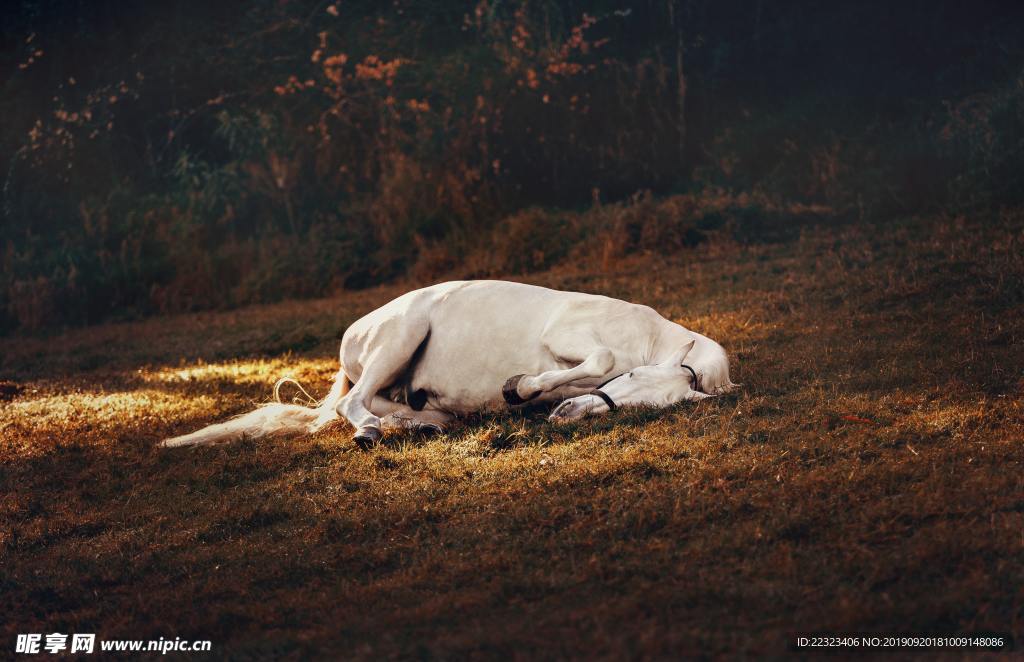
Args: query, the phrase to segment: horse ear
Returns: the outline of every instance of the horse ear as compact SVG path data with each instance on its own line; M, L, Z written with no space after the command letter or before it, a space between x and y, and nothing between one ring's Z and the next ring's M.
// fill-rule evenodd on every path
M695 344L695 339L692 339L685 344L675 353L671 359L671 363L677 366L681 365Z

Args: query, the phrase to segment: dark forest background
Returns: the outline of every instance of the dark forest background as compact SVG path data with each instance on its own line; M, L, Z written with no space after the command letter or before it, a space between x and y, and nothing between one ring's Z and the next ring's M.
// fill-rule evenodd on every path
M1024 25L1020 3L928 1L839 3L687 0L679 2L389 2L32 0L5 5L2 30L0 154L3 178L0 224L0 329L6 332L322 294L402 278L412 281L522 273L572 259L600 261L631 252L688 250L716 231L746 239L807 217L830 222L875 221L915 214L984 214L1024 202Z

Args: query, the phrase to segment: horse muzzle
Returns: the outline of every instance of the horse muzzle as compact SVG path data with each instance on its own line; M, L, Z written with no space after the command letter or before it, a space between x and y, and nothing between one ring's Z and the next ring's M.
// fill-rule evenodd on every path
M601 398L594 394L585 394L564 401L557 406L548 417L549 422L560 423L566 423L578 420L590 414L600 414L610 411L611 407Z

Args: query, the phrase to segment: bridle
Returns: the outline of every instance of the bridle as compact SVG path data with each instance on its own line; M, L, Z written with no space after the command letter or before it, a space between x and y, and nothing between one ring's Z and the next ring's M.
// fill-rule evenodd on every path
M612 412L618 408L612 398L601 389L608 384L622 375L617 376L603 382L596 388L589 391L589 394L594 395L602 399ZM693 377L694 391L703 392L697 374L693 368L686 364L681 364L681 367L689 371Z
M694 390L704 393L697 374L694 369L690 366L685 364L681 364L681 367L686 369L690 372L693 377L693 382Z
M601 398L607 405L611 411L617 410L617 406L613 399L598 387L590 391L589 394L597 396ZM604 384L600 385L604 387Z

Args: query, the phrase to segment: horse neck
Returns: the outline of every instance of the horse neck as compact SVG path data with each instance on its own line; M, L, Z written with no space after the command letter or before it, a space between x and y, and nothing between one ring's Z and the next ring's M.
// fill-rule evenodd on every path
M705 392L714 394L728 391L732 386L729 374L729 367L727 354L722 346L715 341L700 334L692 333L696 340L693 348L684 362L691 367L700 375Z
M725 354L724 349L715 341L701 334L688 330L680 325L666 320L667 324L662 326L652 356L652 363L657 363L666 360L687 343L694 339L694 345L687 356L685 363L696 369L702 369L713 365L717 366L722 360Z
M700 350L700 346L708 339L685 328L678 324L665 319L660 327L654 344L650 363L657 364L667 360L692 340L696 340L689 356L694 357Z

